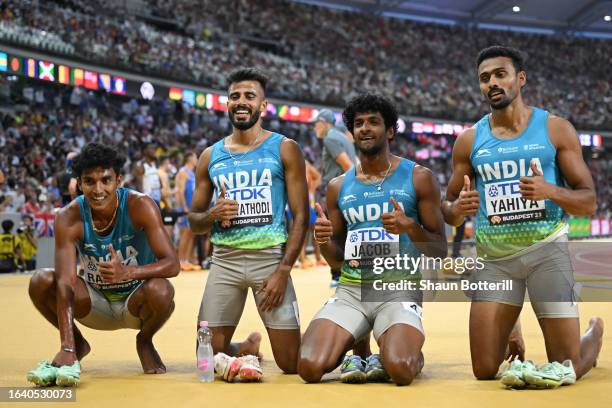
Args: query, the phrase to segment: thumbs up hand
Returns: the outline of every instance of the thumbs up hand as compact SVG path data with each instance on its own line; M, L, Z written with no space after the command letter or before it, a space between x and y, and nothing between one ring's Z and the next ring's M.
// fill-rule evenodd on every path
M110 261L104 262L99 263L98 269L103 278L106 283L116 283L131 279L128 269L121 261L120 257L114 249L111 243L108 248L111 255Z
M390 201L391 201L393 207L393 211L384 213L382 215L382 224L386 231L390 233L395 234L407 233L407 232L411 225L415 223L413 219L405 215L404 211L395 198L391 197Z
M229 228L231 225L231 220L237 217L238 213L238 201L227 199L227 194L225 186L222 186L220 195L215 205L212 210L212 214L214 219L219 222L223 228Z
M453 202L452 206L452 210L455 215L462 216L475 216L479 208L480 202L479 192L471 189L471 183L469 175L464 175L464 181L463 186L458 198Z
M551 195L552 189L554 186L545 180L542 173L533 159L530 163L530 168L533 175L521 177L519 187L522 197L529 199L533 201L538 201L548 199Z
M330 240L333 235L332 224L330 220L328 220L320 204L316 203L315 207L316 209L317 216L314 227L314 238L318 245L322 245L326 243Z

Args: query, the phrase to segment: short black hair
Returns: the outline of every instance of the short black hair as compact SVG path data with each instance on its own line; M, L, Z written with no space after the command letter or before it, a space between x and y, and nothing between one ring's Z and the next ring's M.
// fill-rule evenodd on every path
M2 221L1 225L4 232L6 233L10 233L10 232L14 226L14 222L12 220L8 219L7 219L3 221Z
M262 71L256 68L250 67L242 67L244 68L239 68L233 71L227 76L226 80L228 89L233 84L238 82L247 81L255 81L259 82L265 94L267 84L269 80L268 76Z
M73 160L72 168L77 177L81 177L82 173L86 170L92 169L100 167L104 169L112 168L115 171L116 175L120 175L120 172L126 160L118 153L117 148L97 143L88 143L83 149Z
M183 164L186 164L189 157L194 156L197 158L197 154L193 151L187 151L184 153L183 160Z
M487 59L499 57L506 57L512 59L513 64L517 73L521 71L525 71L525 58L522 52L516 48L505 46L495 45L482 49L477 56L477 69L483 61Z
M365 93L355 97L349 101L342 114L343 121L347 129L352 133L354 129L354 119L357 114L370 113L380 113L384 120L385 129L394 128L394 134L396 134L398 130L398 118L399 118L397 110L391 101L384 96L377 94L369 93Z

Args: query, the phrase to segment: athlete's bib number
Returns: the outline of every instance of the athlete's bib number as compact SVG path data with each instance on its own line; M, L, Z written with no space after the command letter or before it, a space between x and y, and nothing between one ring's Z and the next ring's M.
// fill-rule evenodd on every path
M232 226L241 226L250 225L254 226L272 224L272 217L273 213L272 206L272 194L270 186L251 186L231 189L227 191L227 198L238 202L238 216L232 220Z
M389 233L383 228L377 226L372 228L364 228L353 230L348 232L345 244L345 260L349 261L349 266L356 267L362 264L369 264L375 258L383 258L394 257L399 254L399 235Z
M541 220L546 218L545 200L533 201L522 197L519 188L519 180L513 181L485 184L484 188L486 204L487 217L491 225L498 225L509 224L527 221Z

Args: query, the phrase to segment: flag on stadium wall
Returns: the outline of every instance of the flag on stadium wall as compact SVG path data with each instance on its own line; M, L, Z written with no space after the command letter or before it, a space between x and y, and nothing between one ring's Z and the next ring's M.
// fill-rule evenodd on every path
M8 61L8 56L6 53L2 52L0 52L0 71L7 71Z
M78 86L82 86L84 81L84 71L81 69L76 68L72 68L71 71L71 85Z
M177 101L182 99L182 90L181 88L171 87L169 90L169 98L172 100L177 100Z
M195 105L200 108L204 109L206 106L206 98L205 94L201 92L197 92L196 94L195 101Z
M37 237L54 237L54 224L55 214L51 213L37 213L33 214L34 222L34 228L36 232Z
M29 57L26 61L26 73L28 77L32 78L36 78L37 76L37 67L36 60Z
M8 72L10 72L16 74L22 74L23 65L22 64L22 60L20 57L10 56L9 59Z
M125 78L122 77L112 76L112 93L116 94L125 95L126 93L126 82Z
M185 89L183 91L183 95L182 100L186 103L192 106L196 105L195 104L195 93L193 90Z
M111 79L110 75L106 74L100 74L98 78L99 85L100 87L108 92L111 92Z
M43 61L39 61L38 64L39 73L38 78L42 80L51 81L55 81L55 64L48 62Z
M220 111L225 112L227 111L227 96L223 95L212 94L208 94L211 96L211 103L209 107L208 100L207 101L207 107L216 111Z
M84 84L85 88L96 90L98 89L98 74L97 72L89 71L85 71L84 80Z
M70 84L70 68L66 66L62 65L59 65L58 70L58 82L66 85Z

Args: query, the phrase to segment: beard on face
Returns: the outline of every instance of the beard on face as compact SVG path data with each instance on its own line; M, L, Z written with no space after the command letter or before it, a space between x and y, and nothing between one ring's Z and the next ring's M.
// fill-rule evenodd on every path
M250 109L246 108L251 114L250 119L246 121L239 121L235 119L234 112L228 111L229 120L234 127L240 130L245 130L249 129L255 125L258 121L260 117L261 113L258 109L252 113ZM246 109L243 107L237 107L233 110Z
M374 156L381 152L383 148L383 143L385 142L380 142L368 147L361 147L359 143L355 143L355 146L359 152L363 154L365 156Z
M487 97L489 104L492 109L499 110L503 109L510 105L513 99L508 96L505 91L501 91L502 93L500 99L493 101L489 95L487 95ZM496 92L498 91L500 90L496 90Z

